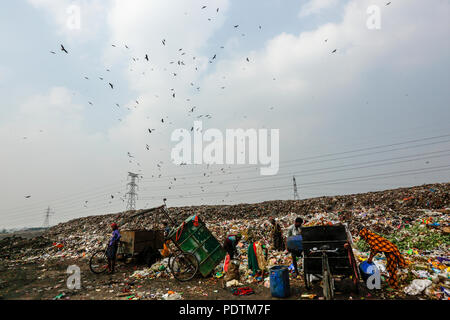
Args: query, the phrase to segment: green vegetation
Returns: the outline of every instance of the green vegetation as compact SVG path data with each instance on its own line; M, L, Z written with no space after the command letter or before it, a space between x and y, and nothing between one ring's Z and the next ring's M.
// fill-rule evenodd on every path
M445 235L441 232L437 230L421 226L418 222L410 227L401 230L394 233L390 235L385 236L388 240L395 244L401 250L405 250L415 248L421 250L430 250L438 248L442 246L445 247L450 247L450 235Z
M447 248L450 247L450 235L445 235L441 232L435 229L424 227L419 223L416 224L388 235L381 235L396 245L401 250L415 249L424 250L432 250L441 247ZM367 252L371 249L363 239L361 239L355 243L359 251L363 252Z

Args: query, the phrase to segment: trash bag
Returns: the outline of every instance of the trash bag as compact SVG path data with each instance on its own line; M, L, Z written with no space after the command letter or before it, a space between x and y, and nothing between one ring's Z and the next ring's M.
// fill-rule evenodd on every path
M412 282L409 286L404 289L404 292L409 295L418 295L422 293L425 289L432 285L432 281L427 279L416 279L412 281Z
M240 264L239 260L238 260L232 259L234 260L230 260L227 271L224 277L224 281L227 282L231 281L232 280L240 280L240 275L239 268Z

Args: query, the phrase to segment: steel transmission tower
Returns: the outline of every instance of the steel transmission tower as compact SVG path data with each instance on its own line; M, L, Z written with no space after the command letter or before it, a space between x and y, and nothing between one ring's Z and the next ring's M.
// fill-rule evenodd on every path
M128 198L126 210L135 210L136 206L137 195L136 191L138 190L138 186L136 183L136 179L138 179L138 174L132 173L133 172L128 172L128 177L132 180L127 184L128 190L129 191L125 194L129 197Z
M293 180L294 196L294 200L299 200L299 197L297 187L295 176L293 176Z
M45 228L49 228L50 225L49 218L52 213L50 209L50 207L48 207L46 211L45 218L43 226Z

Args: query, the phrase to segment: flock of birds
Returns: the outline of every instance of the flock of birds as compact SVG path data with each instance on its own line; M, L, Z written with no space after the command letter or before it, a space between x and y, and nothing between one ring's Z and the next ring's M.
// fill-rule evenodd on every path
M177 61L170 61L169 65L176 65L180 68L187 65L185 58L187 53L181 47L178 50L180 57ZM64 44L60 44L60 52L69 55L69 51ZM197 108L196 106L190 106L187 112L188 116L193 115ZM152 62L148 52L141 55L147 63ZM212 119L212 114L200 114L196 116L199 118ZM211 64L218 58L218 54L214 53L207 63ZM170 93L172 98L176 98L177 96L174 88L170 88ZM131 164L135 158L130 152L126 152ZM163 161L159 161L156 165L157 169L161 172ZM188 84L199 92L201 88L199 86L195 86L194 82ZM167 116L165 121L164 117L160 119L161 124L172 124L172 122L167 122ZM164 47L168 45L167 39L163 38L160 43ZM116 88L112 82L108 82L108 85L111 90L115 90ZM157 129L153 128L148 128L148 133L150 134L154 133ZM203 177L210 177L213 172L204 172ZM171 185L167 188L171 189L173 185L173 182L177 181L175 177L174 179L168 183ZM157 175L152 175L152 178L162 178L162 172ZM135 63L141 59L137 57L130 57ZM332 54L336 54L339 49L336 48L329 52ZM251 63L250 57L245 58L246 63ZM150 146L146 143L145 150L150 151ZM173 77L177 77L179 72L172 72ZM239 23L232 26L235 29L239 29ZM126 50L130 50L130 48L127 44L123 44ZM194 69L199 72L199 66L195 64ZM135 109L141 103L137 100L134 101L136 102ZM104 81L104 76L98 76L99 80ZM91 101L86 102L93 107L94 103ZM110 200L115 199L114 195L109 195ZM197 61L196 57L192 55L192 61ZM84 76L84 80L90 80L89 76ZM125 195L119 198L124 202L125 200ZM89 201L85 200L84 205L86 208ZM262 31L262 26L258 24L258 29ZM120 103L115 103L116 107L121 107ZM24 197L27 199L31 198L31 194ZM207 6L202 6L201 10L207 9ZM111 44L112 47L117 48L117 44ZM206 190L201 186L200 188L203 193ZM56 55L56 51L50 51L50 53ZM225 169L222 167L221 172L226 173ZM385 5L387 6L392 3L388 1ZM191 98L187 98L185 101L190 102ZM216 8L216 12L219 13L220 8ZM275 108L271 106L269 110L273 110ZM191 127L191 131L194 131L195 127ZM141 166L139 162L136 162L137 166ZM237 190L237 185L235 185L233 189ZM225 86L221 86L220 89L225 89ZM180 166L186 165L185 163L181 163ZM329 39L325 39L324 42L328 42ZM220 46L220 49L224 49L224 46ZM105 71L111 72L110 68ZM246 36L243 32L241 36ZM150 69L154 72L154 67ZM272 80L277 80L274 76ZM167 71L166 67L162 70ZM159 94L154 96L158 98ZM207 19L211 21L211 17ZM141 74L145 75L145 71ZM117 120L122 121L122 118ZM206 168L209 169L209 164ZM116 193L121 194L121 191ZM244 118L248 118L245 115Z

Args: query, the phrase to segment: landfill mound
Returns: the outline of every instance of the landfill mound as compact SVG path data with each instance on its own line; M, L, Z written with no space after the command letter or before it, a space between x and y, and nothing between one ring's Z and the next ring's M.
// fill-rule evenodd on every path
M401 291L388 292L389 298L403 298L409 296L424 296L430 299L450 299L450 200L450 183L444 183L351 195L323 197L293 201L270 201L254 204L224 205L211 205L169 208L169 216L175 221L175 227L192 215L198 215L216 238L222 242L227 234L239 232L244 236L237 253L241 260L239 280L227 280L227 287L234 281L236 285L252 284L269 288L269 279L252 275L246 254L249 243L255 240L269 247L265 267L269 268L275 265L290 265L292 261L287 251L277 251L272 248L269 217L275 217L286 236L286 230L298 216L304 218L304 226L346 224L352 235L354 255L360 263L369 257L369 249L366 243L358 237L356 230L364 226L375 232L384 236L398 247L408 263L408 268L400 272ZM0 240L0 261L4 261L11 267L21 268L44 261L59 266L65 261L89 259L94 251L105 247L111 234L110 224L116 221L121 231L129 230L162 228L162 222L169 222L163 213L163 207L158 207L149 212L142 210L78 218L55 226L47 230L42 236L32 239L25 239L18 237L10 237ZM141 270L135 270L129 277L137 281L158 280L158 278L171 279L171 273L164 271L168 262L167 258ZM384 282L387 276L385 256L379 254L374 260ZM171 295L160 290L147 296L153 299L180 299L178 293ZM224 276L222 264L217 266L212 275L211 282ZM181 286L178 291L186 291Z
M330 223L347 223L351 232L362 226L366 226L375 232L388 235L423 218L437 217L443 215L447 217L450 210L450 183L443 183L350 195L321 197L301 200L285 200L269 201L253 204L223 205L210 205L169 208L169 215L179 224L191 215L199 215L214 235L221 241L229 232L238 232L247 233L249 229L261 240L267 239L268 224L266 219L270 216L275 217L284 229L294 222L296 216L301 216L307 225ZM7 238L0 241L0 249L13 259L18 258L32 259L57 257L62 255L77 258L83 258L93 251L104 246L110 234L110 223L117 222L121 230L151 229L162 226L154 223L167 220L159 209L151 213L140 214L142 210L85 217L71 220L48 229L43 236L51 242L50 247L43 246L36 248L35 241L15 238ZM30 246L25 246L28 240Z

